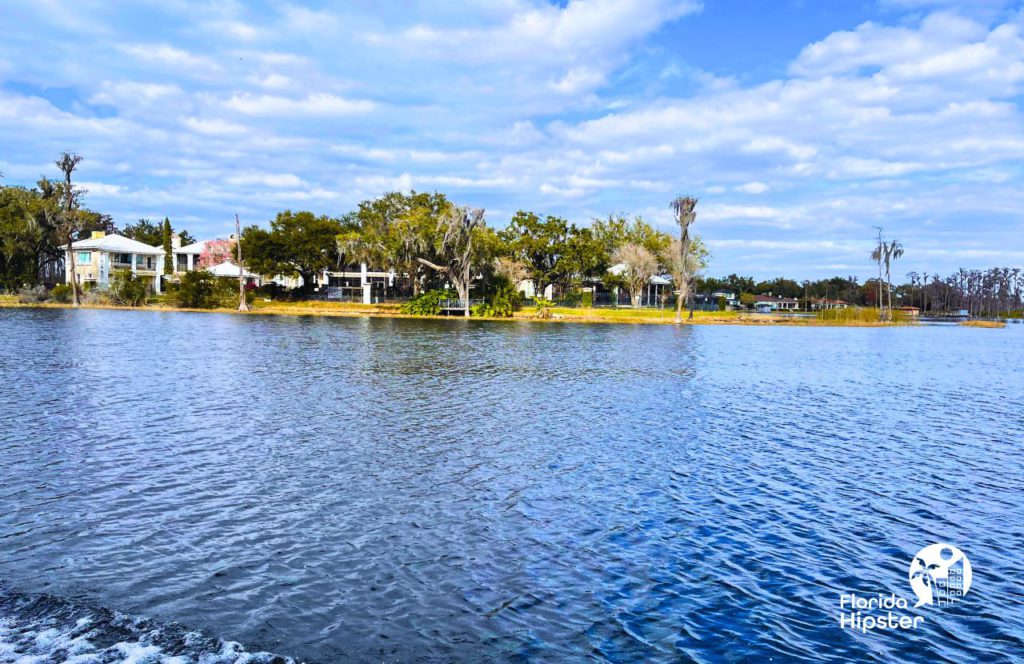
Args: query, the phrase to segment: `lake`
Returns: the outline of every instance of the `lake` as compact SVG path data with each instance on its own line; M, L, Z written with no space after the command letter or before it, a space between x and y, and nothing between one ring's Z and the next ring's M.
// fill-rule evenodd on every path
M0 309L0 663L28 651L48 661L156 661L173 654L206 661L584 661L1018 661L1024 651L1024 324L998 330L940 326L909 328L694 327L279 317L125 311ZM931 543L952 543L970 558L974 582L961 602L917 608L907 575L914 554ZM861 631L840 626L840 597L848 593L908 599L905 615L925 617L917 628Z

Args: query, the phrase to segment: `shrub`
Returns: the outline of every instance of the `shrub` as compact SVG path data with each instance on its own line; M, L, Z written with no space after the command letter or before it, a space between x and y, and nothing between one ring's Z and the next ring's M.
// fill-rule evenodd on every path
M94 288L83 289L81 303L88 305L107 305L115 303L109 290Z
M717 303L718 305L718 310L723 312L726 311L727 305L727 299L723 296L719 296Z
M72 299L72 286L69 284L59 284L53 288L50 293L50 298L54 301L60 303L69 303Z
M438 289L424 292L402 305L401 312L406 314L427 316L434 315L439 315L441 312L441 303L445 300L457 297L455 294L448 290Z
M593 291L586 291L582 293L581 302L581 306L584 308L593 308Z
M126 306L135 307L143 305L146 301L149 290L145 279L136 276L129 270L120 270L114 273L110 291L111 297L115 303Z
M554 305L553 301L537 296L535 299L535 304L537 317L543 319L548 319L552 317L551 309Z
M24 304L35 304L45 302L49 294L44 286L39 285L37 286L26 286L20 289L18 293L18 302Z
M218 278L203 270L191 271L182 276L175 295L178 306L186 308L212 308L217 304Z
M520 305L520 294L512 285L506 285L498 288L487 300L484 304L474 306L471 311L474 316L494 318L510 318Z

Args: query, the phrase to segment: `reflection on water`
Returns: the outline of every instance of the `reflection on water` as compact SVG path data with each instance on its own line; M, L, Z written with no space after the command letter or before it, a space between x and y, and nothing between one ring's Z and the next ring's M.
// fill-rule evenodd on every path
M58 606L98 606L205 630L210 635L311 661L574 659L732 661L759 659L826 661L1008 661L1024 650L1024 613L1017 588L1024 571L1024 520L1020 508L1023 479L1024 383L1020 359L1024 330L664 327L268 317L113 311L0 310L0 450L4 460L0 501L0 572L9 624L37 628L47 609L26 613L24 593L49 593ZM951 541L970 555L977 581L962 604L929 612L920 632L863 635L838 629L839 593L912 595L906 578L910 555L934 541Z

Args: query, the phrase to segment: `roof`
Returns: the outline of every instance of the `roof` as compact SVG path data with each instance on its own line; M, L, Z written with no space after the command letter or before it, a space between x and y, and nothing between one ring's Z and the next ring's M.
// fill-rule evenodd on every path
M217 265L207 269L207 271L219 277L239 277L239 267L229 260L225 260L225 261ZM257 277L258 275L243 269L243 277L250 278Z
M653 275L648 282L655 285L670 285L672 282L664 276ZM610 267L609 267L607 271L614 275L621 275L626 269L625 263L619 263Z
M111 253L131 253L147 255L163 255L165 250L161 247L150 246L138 241L115 234L108 234L102 237L85 239L73 242L71 246L75 250L93 250ZM61 249L66 249L67 245L62 245Z
M172 253L179 254L201 254L205 249L207 241L200 241L174 249Z
M758 302L774 303L783 302L798 302L797 298L787 298L779 296L755 295L755 301Z

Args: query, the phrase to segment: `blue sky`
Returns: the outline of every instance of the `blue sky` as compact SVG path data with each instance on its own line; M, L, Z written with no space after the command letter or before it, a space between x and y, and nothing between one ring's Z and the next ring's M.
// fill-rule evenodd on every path
M876 225L907 247L897 273L1024 264L1024 117L1024 3L998 0L846 0L786 2L782 0L612 0L448 2L275 2L46 0L28 3L0 0L0 19L8 28L0 45L0 168L7 184L33 184L63 148L85 155L80 174L90 207L112 214L118 223L166 216L199 237L225 236L237 211L245 223L264 223L287 208L342 215L360 201L393 189L441 190L459 203L486 208L490 225L501 227L518 208L564 216L580 224L615 211L637 214L670 231L669 199L681 193L700 197L697 227L715 256L709 272L809 278L834 274L870 276L869 254Z

